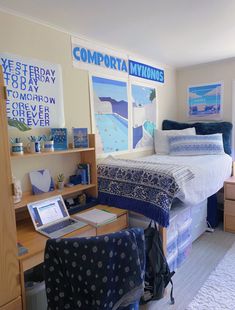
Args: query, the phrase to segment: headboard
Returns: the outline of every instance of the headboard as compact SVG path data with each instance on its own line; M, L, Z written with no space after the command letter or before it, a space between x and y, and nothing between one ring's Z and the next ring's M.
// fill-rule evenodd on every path
M164 120L162 124L162 129L165 130L178 130L193 127L195 127L196 131L196 134L203 135L219 133L222 133L223 139L224 149L225 153L231 155L232 128L233 127L232 123L228 122L218 122L208 123L204 122L188 123L182 123L174 121L168 120Z

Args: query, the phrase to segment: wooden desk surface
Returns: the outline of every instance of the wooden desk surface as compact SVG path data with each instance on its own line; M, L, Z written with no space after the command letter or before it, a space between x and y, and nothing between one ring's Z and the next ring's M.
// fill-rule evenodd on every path
M48 238L37 232L34 227L30 218L17 222L17 241L21 244L28 249L28 253L18 257L23 271L27 270L40 263L43 261L44 250L46 242ZM83 236L96 236L96 228L90 225L87 225L79 229L64 236L64 237ZM116 213L119 218L121 216L128 213L126 210L118 209L104 205L98 205L93 208L96 208L109 211L109 212Z
M18 257L20 261L21 260L27 258L28 256L32 256L43 250L45 247L46 242L48 238L40 233L37 232L34 227L30 218L26 220L22 221L19 223L17 223L17 239L22 245L28 249L28 253ZM69 237L70 237L74 235L82 234L87 231L93 229L93 227L89 225L87 225L77 230L66 235L64 236Z

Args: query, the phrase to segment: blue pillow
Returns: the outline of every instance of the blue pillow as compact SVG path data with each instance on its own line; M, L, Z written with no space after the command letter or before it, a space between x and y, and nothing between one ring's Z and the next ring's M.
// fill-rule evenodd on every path
M170 136L168 137L169 143L169 154L172 155L220 155L224 154L224 152L222 134L213 134L211 135L192 135Z
M232 149L231 151L232 137L232 127L233 127L232 123L228 122L212 122L208 123L204 122L190 123L182 123L174 121L168 120L164 120L162 124L162 129L165 130L178 130L193 127L195 127L197 136L198 135L207 135L221 133L223 134L223 141L224 149L225 153L231 155Z

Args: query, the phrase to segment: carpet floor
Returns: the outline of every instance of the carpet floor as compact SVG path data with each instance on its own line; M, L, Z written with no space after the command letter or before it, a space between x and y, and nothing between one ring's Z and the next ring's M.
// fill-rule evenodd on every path
M234 243L222 260L206 281L196 296L190 304L186 309L189 310L223 310L221 309L234 310L235 308L235 245Z
M165 298L164 298L159 301L150 302L145 305L140 307L141 310L185 310L191 302L210 275L223 258L235 241L235 234L224 232L222 225L216 229L214 233L205 233L193 243L192 251L189 257L186 261L176 272L173 278L175 303L174 305L169 305L169 292ZM197 308L196 310L201 310L201 308ZM235 255L234 257L234 265L235 263ZM206 310L210 310L207 306ZM235 305L234 307L231 309L235 309Z

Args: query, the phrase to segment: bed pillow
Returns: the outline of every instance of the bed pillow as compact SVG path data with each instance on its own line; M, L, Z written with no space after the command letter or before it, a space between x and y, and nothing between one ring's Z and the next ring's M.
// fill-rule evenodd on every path
M221 133L223 134L223 141L224 149L225 153L231 155L232 149L231 150L232 140L232 127L233 127L232 123L228 122L209 122L211 123L206 122L186 123L182 123L174 121L168 120L164 120L162 124L162 129L165 130L176 130L183 129L191 127L195 127L197 136L198 135L208 135L212 134Z
M224 154L224 152L222 134L213 134L211 135L192 135L170 136L168 137L169 143L169 151L170 155L220 155Z
M184 135L196 135L196 133L195 128L186 128L188 129L178 130L160 130L156 129L154 133L154 141L155 153L158 154L169 154L169 144L168 137L169 135L173 136Z

